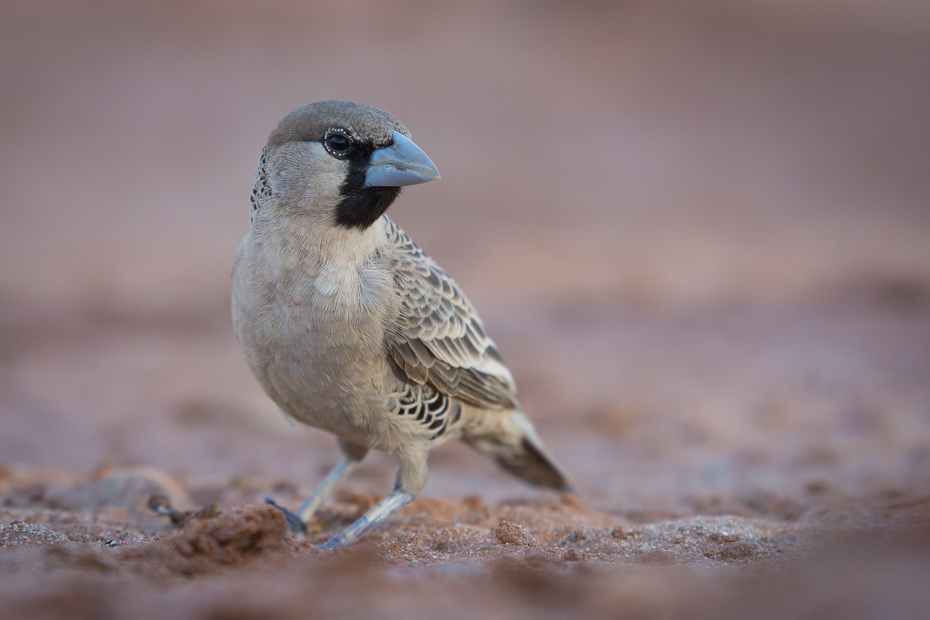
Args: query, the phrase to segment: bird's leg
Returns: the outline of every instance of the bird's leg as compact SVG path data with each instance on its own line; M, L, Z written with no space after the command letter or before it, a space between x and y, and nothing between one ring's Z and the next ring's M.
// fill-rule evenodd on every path
M291 531L305 534L307 530L307 525L324 501L331 495L332 491L348 477L359 466L367 452L367 448L346 442L340 439L339 446L346 458L334 468L329 473L317 486L312 493L300 506L296 512L291 512L279 505L270 498L266 498L266 502L282 510L285 514Z
M407 493L396 487L392 492L341 533L333 537L319 548L324 549L332 549L342 547L354 542L379 525L392 514L415 498L415 494Z
M354 542L381 524L392 514L405 505L411 502L419 491L425 486L426 478L426 450L412 449L406 452L398 454L399 465L395 487L386 497L379 502L348 528L322 545L320 549L332 549L342 547Z

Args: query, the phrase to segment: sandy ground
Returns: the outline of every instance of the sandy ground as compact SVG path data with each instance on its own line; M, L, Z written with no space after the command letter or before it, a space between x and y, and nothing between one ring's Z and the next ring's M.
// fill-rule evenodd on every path
M48 2L5 6L0 31L0 595L0 617L223 618L291 617L930 618L930 224L930 11L924 2L755 1L526 3ZM579 495L562 497L523 486L462 445L446 445L431 455L429 484L420 498L353 549L320 552L315 546L356 518L390 488L393 464L386 455L371 456L315 521L306 540L292 538L265 496L295 507L339 457L332 437L288 423L260 391L240 358L228 318L230 260L247 226L248 196L261 143L282 114L311 100L353 98L397 114L442 171L442 181L407 190L390 214L467 290L513 371L529 414L577 482ZM152 494L165 495L178 510L219 509L176 526L147 507Z

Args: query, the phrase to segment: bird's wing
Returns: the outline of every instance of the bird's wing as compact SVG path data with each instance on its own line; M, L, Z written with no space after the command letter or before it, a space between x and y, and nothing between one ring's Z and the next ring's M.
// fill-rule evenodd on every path
M520 408L513 377L503 362L493 342L486 334L481 320L456 283L391 220L385 217L388 222L388 238L391 245L390 258L395 287L400 297L400 311L396 329L390 330L387 337L388 348L393 359L409 380L419 384L430 383L442 392L472 405L487 408Z

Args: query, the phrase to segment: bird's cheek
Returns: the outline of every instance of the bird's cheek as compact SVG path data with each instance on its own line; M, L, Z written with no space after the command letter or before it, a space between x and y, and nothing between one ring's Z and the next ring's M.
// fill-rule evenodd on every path
M288 204L308 203L337 202L342 181L338 173L327 170L306 172L306 168L301 169L289 169L283 172L272 185L273 194L281 202Z
M305 188L308 194L307 197L315 201L334 205L341 199L341 189L345 180L345 174L340 171L332 171L328 170L324 172L310 175L306 179L305 184Z

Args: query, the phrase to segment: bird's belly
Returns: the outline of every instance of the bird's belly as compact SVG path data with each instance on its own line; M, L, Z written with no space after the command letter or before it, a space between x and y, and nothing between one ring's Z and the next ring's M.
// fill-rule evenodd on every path
M383 329L377 314L360 307L350 311L315 302L313 295L305 295L301 304L290 303L276 295L269 299L267 295L244 295L239 290L239 296L251 297L251 303L234 299L233 314L238 338L248 364L267 394L288 414L303 423L332 433L354 443L370 445L369 435L375 419L386 411L387 394L385 383L390 372L387 357L383 349Z

